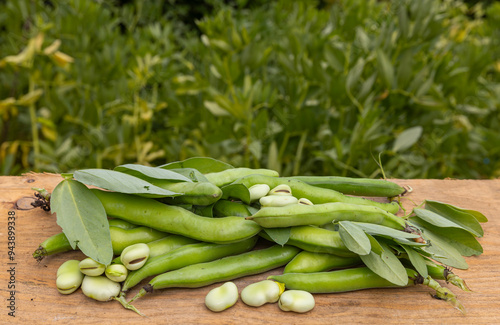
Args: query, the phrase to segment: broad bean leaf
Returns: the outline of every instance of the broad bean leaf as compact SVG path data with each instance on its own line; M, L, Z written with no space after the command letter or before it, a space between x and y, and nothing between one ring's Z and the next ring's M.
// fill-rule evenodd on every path
M367 233L365 233L369 240L370 240L371 252L372 252L378 255L382 255L382 254L384 251L384 249L376 238L371 235Z
M178 193L167 190L154 185L137 177L116 171L101 169L87 169L75 171L74 176L75 179L85 184L90 185L117 192L129 194L135 194L152 198L169 197L181 195L181 193Z
M428 276L428 272L425 258L412 248L411 246L402 245L399 247L402 247L405 251L406 252L411 263L419 274L425 278Z
M360 257L364 264L368 267L375 273L385 279L395 284L400 286L404 286L408 284L408 276L405 268L401 262L391 251L389 247L383 243L379 243L384 250L380 256L372 251L367 255L361 255Z
M273 241L280 245L284 246L288 241L290 237L291 230L290 226L285 228L265 228L264 231Z
M120 172L124 173L143 179L147 180L148 178L173 181L177 181L192 182L191 179L181 174L171 170L155 167L146 166L137 164L126 164L115 167L114 170Z
M101 202L94 193L79 181L69 179L65 179L58 184L51 195L51 212L56 213L57 219L57 223L62 229L73 249L77 247L87 256L105 265L109 265L113 257L113 250L106 212Z
M367 233L373 235L377 235L386 236L392 238L411 239L420 237L419 235L406 232L398 230L388 227L376 224L359 222L355 222L356 225Z
M467 230L476 236L481 237L483 236L484 232L481 225L476 217L477 217L477 214L471 214L464 211L464 210L449 204L442 203L442 202L426 200L425 209L432 211L453 222L461 226L462 228ZM486 218L483 219L487 220Z
M424 220L413 217L411 219L415 219L427 229L428 229L439 235L442 239L446 241L450 244L463 256L481 255L483 253L483 249L481 245L478 241L476 237L469 232L460 228L441 228L437 227L432 224L427 222Z
M222 186L221 189L223 193L222 195L222 199L226 199L233 198L238 199L245 203L246 204L250 204L250 193L248 189L245 185L241 184L227 184L229 185Z
M183 168L193 168L204 174L208 173L219 172L228 169L235 168L231 165L223 162L222 161L207 157L192 157L194 158L189 158L185 160L181 161L173 162L158 167L166 169Z
M438 228L439 234L427 228L425 228L423 223L419 224L417 220L411 220L418 225L419 225L423 232L423 236L426 241L431 243L430 245L420 248L424 251L433 254L432 258L437 261L442 263L448 266L461 269L467 269L468 266L465 260L459 251L443 237L440 233L443 228Z
M362 229L356 226L356 224L348 221L341 221L338 223L339 227L339 234L343 242L349 250L359 255L366 255L370 253L371 247L370 240Z

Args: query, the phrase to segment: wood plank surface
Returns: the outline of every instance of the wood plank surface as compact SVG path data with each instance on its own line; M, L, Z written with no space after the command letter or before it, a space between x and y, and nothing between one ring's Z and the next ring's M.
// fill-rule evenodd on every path
M458 288L442 283L456 293L468 312L465 316L445 302L434 299L430 296L431 290L423 286L392 289L374 289L338 294L315 294L316 307L308 313L300 314L282 312L276 304L270 304L257 308L249 307L239 300L235 306L221 313L212 313L204 306L204 296L217 284L197 289L167 289L138 300L135 306L145 314L145 318L124 309L115 301L104 303L95 301L84 296L80 290L69 296L59 294L55 286L55 275L60 264L69 259L83 259L81 252L68 252L49 257L38 263L32 258L32 254L39 244L49 236L60 232L53 215L40 209L16 210L16 203L20 198L33 196L32 187L41 187L51 191L62 178L56 174L28 174L16 177L0 177L0 261L1 265L0 278L0 324L15 323L105 324L147 322L166 324L296 324L376 324L380 323L403 324L431 323L438 324L500 324L500 290L499 286L500 252L500 180L393 180L401 185L410 185L414 191L402 199L405 208L410 209L426 199L436 200L479 211L485 214L489 221L483 225L485 236L479 240L485 250L481 256L465 258L469 265L469 270L453 270L465 280L474 292L461 292ZM13 261L8 258L8 221L9 213L15 213L15 255ZM248 284L265 279L268 275L282 273L281 268L266 273L234 280L240 291ZM15 297L15 317L9 316L12 298ZM131 295L139 291L140 285L131 291ZM15 273L9 272L14 267Z

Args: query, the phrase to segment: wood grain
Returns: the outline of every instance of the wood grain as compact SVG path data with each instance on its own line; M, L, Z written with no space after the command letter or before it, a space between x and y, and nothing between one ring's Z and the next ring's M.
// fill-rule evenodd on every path
M393 180L402 185L410 185L414 191L402 200L405 207L409 209L427 199L436 200L483 212L490 221L484 225L485 235L480 241L484 249L484 255L467 258L469 270L455 270L456 274L465 279L474 292L466 293L450 285L442 283L458 295L467 311L465 316L444 302L431 298L429 289L422 286L397 289L375 289L348 293L315 295L317 306L305 315L281 312L275 303L256 308L249 307L240 301L233 307L221 313L213 313L204 306L204 297L215 285L197 289L167 289L136 301L136 307L147 315L146 319L124 309L116 302L101 303L85 297L80 290L69 296L60 295L55 288L55 276L58 266L69 258L83 259L81 252L70 252L48 257L38 264L32 257L32 253L45 238L61 231L54 216L39 209L27 210L16 210L16 203L20 198L33 196L32 187L42 187L51 191L61 179L60 175L46 174L29 174L18 177L0 177L0 250L1 254L0 291L2 302L0 309L0 324L23 322L74 324L94 324L115 323L126 324L139 321L148 321L165 324L266 324L270 323L299 324L403 323L407 324L426 323L455 324L500 324L500 291L498 284L500 265L500 180ZM15 265L9 263L7 252L7 219L9 210L16 213ZM6 271L11 267L15 267L15 284L16 318L8 316L8 307L10 273ZM278 274L282 272L281 268L266 273L235 280L240 291L248 284L264 279L271 274ZM140 285L130 293L138 292Z

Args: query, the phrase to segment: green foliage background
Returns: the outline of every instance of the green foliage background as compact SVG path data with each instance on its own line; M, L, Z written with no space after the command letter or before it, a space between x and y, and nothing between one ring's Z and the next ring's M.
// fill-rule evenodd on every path
M273 168L283 175L334 175L382 177L381 164L387 176L406 178L492 178L500 176L500 8L499 2L471 4L451 0L335 1L154 1L105 1L81 0L47 1L21 0L0 2L0 173L5 175L33 171L67 172L80 168L110 168L128 162L155 165L196 156L211 156L237 166Z

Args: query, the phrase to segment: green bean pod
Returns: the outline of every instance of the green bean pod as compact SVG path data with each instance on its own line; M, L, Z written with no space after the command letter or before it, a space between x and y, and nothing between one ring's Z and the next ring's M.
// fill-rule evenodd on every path
M293 195L298 198L308 198L314 205L319 204L335 202L339 202L360 205L374 206L391 213L395 213L399 211L399 205L397 202L383 203L359 197L347 196L337 191L330 189L318 187L306 183L299 180L280 177L270 177L262 175L251 175L239 179L234 182L234 184L242 184L249 188L254 185L259 184L266 184L273 188L282 184L287 184L291 188Z
M148 277L194 264L207 262L222 258L231 255L239 254L251 250L255 245L258 237L255 236L246 240L235 243L229 244L197 243L186 245L178 248L165 254L148 259L144 266L137 270L130 272L122 287L122 291L126 291L139 283L139 282Z
M337 202L335 203L329 203L310 205L291 205L283 207L264 207L250 217L246 217L247 220L252 220L265 228L286 227L302 225L314 225L319 226L336 221L356 221L377 224L401 230L405 229L405 220L393 214L374 206L359 205L346 203Z
M312 293L337 293L353 291L376 288L399 288L413 285L422 284L427 286L435 291L434 297L446 301L456 308L465 313L464 307L457 298L455 294L447 288L439 286L439 283L429 276L425 278L419 275L417 271L406 268L408 279L408 283L404 286L398 286L379 276L372 271L367 267L353 268L326 272L304 273L290 273L279 275L272 275L267 278L284 284L286 289L297 290L303 290Z
M228 243L240 241L254 236L262 229L256 222L239 217L211 218L202 217L180 207L165 205L153 199L145 198L121 193L109 192L93 189L93 191L102 203L108 215L134 223L157 229L157 230L181 235L203 241L217 243Z
M229 200L221 199L213 206L214 213L216 217L232 216L247 217L252 215L249 210L247 205L240 202L234 202Z
M293 258L285 267L283 273L308 273L329 271L329 270L345 268L356 266L362 264L362 262L359 256L347 257L324 253L315 253L307 251L302 251Z
M403 194L407 190L395 183L390 181L379 179L357 178L334 176L294 176L292 177L287 177L286 179L298 180L317 187L330 189L349 195L375 197L394 197Z
M124 220L118 219L110 219L109 218L108 223L110 227L115 227L127 230L132 229L139 227L140 226L131 223Z
M342 240L338 231L334 231L312 226L298 226L290 228L290 236L286 244L300 248L303 250L315 253L325 253L348 257L353 257L358 256L347 248ZM268 240L273 241L265 232L261 232L260 236Z
M158 240L164 238L170 234L147 227L139 227L131 229L125 229L113 227L110 227L111 240L113 249L113 255L119 255L127 247L134 244L141 243L147 243Z
M72 250L72 248L67 238L63 232L62 232L49 237L46 240L42 242L32 255L37 261L41 261L44 257L55 254Z
M259 274L277 268L286 264L299 252L298 247L275 245L268 248L256 250L241 254L222 258L214 261L187 266L183 268L158 275L154 278L133 298L128 302L130 303L143 296L147 293L155 290L176 287L194 288L206 286L214 283L226 281L239 278L250 275Z
M123 249L128 246L137 243L148 243L169 236L165 233L148 227L138 227L130 229L125 229L112 226L109 228L114 255L120 254ZM44 257L58 253L71 251L72 247L65 234L61 232L46 239L33 254L33 257L40 262Z
M279 173L276 171L268 169L255 169L242 167L240 168L233 168L224 170L219 172L209 173L204 175L210 182L219 187L229 184L240 178L251 175L263 175L269 177L278 177Z
M313 293L336 293L354 291L365 289L376 288L401 287L392 283L376 274L367 267L360 267L326 272L302 273L288 273L280 275L272 275L267 278L285 284L286 289L299 290L304 290ZM416 271L406 269L413 279L421 278ZM409 285L413 285L415 281L408 281Z
M168 204L185 204L205 206L215 203L222 197L222 190L217 186L209 182L172 182L153 179L149 181L154 185L178 193L184 193L181 195L170 198L166 197L158 200Z
M150 250L149 259L169 252L182 246L190 244L197 243L198 241L194 239L178 235L169 235L165 237L148 243L147 244ZM117 264L121 264L120 255L113 260L113 263Z

